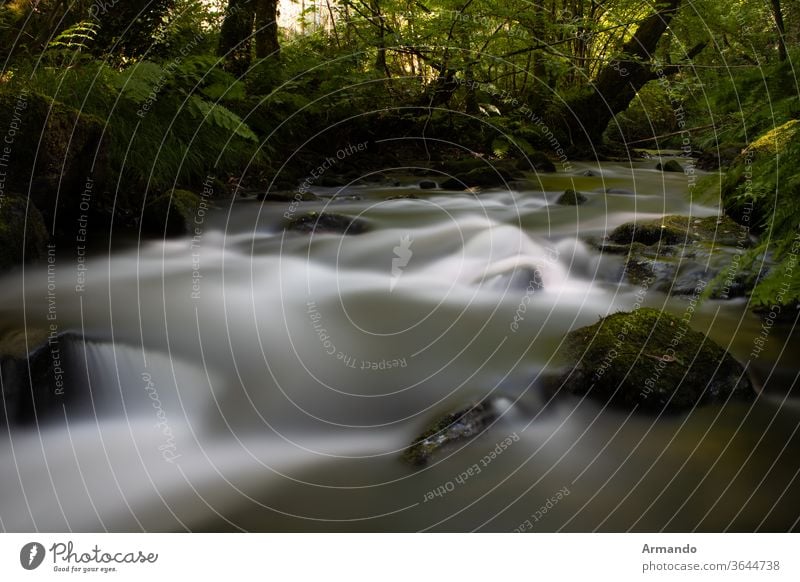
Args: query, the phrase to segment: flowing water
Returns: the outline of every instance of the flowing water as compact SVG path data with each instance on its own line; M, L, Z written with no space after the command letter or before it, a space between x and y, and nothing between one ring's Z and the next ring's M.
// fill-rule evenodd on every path
M541 176L540 189L494 189L479 194L414 190L419 199L385 200L413 189L410 177L401 186L316 190L323 200L298 205L240 200L197 215L193 237L141 243L125 250L94 254L81 274L74 251L56 252L50 267L29 268L0 282L1 324L11 333L27 329L83 332L88 341L64 338L67 403L35 426L10 425L0 441L0 529L11 530L259 530L263 531L440 530L785 530L795 527L800 460L797 456L799 406L791 391L797 370L797 342L790 326L772 328L765 351L749 367L762 393L755 403L707 407L682 416L654 417L606 409L597 403L564 397L550 401L542 385L566 332L637 303L683 313L688 302L623 282L622 260L585 243L632 219L672 214L715 215L718 209L687 202L687 177L652 170L653 163L575 165L571 172ZM487 397L496 398L505 411L481 437L454 446L422 469L410 468L399 454L435 417ZM746 362L762 323L741 300L704 302L692 323ZM284 233L284 213L323 209L365 219L373 229L357 236ZM556 206L555 199L568 186L588 192L589 202L579 207Z

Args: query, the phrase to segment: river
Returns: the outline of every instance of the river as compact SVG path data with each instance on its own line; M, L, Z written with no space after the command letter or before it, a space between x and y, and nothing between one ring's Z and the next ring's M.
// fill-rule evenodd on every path
M687 415L659 417L623 412L580 398L549 399L542 386L566 332L638 303L683 314L687 301L622 281L622 256L600 252L584 239L601 236L628 220L672 214L715 216L719 209L688 201L686 175L656 172L654 160L630 163L574 164L570 171L540 175L540 182L521 190L497 189L475 194L416 189L414 177L399 178L401 184L314 190L323 200L299 205L238 200L198 214L192 236L140 243L105 253L95 251L79 270L74 250L57 252L51 264L11 274L0 282L0 320L8 334L28 329L82 332L88 340L62 339L68 402L37 424L3 426L0 443L0 529L11 531L417 531L658 531L785 530L797 527L799 402L792 390L797 374L798 341L789 326L774 326L762 354L748 366L762 394L754 403L704 407ZM400 461L400 452L437 416L489 397L503 404L504 412L482 436L451 448L422 469ZM692 324L746 362L763 323L741 299L703 302ZM372 230L358 235L284 233L284 215L322 209L365 219ZM590 201L579 207L554 204L567 186L586 192ZM386 197L411 192L419 198L390 200ZM532 290L531 279L539 279L545 288Z

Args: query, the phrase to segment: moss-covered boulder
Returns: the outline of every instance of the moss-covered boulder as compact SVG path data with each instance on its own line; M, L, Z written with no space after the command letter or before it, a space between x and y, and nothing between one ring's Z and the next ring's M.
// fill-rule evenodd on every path
M19 196L9 195L2 195L0 199L0 271L22 264L23 260L31 261L43 258L46 253L49 236L42 216L35 206Z
M369 230L369 224L364 220L334 213L327 213L309 212L290 220L284 225L287 231L318 234L331 233L351 235L363 234Z
M696 406L733 400L750 401L756 396L748 377L742 367L727 351L687 325L684 319L649 308L641 308L629 313L617 313L602 319L597 323L571 332L565 339L562 357L566 367L560 383L568 392L589 397L618 407L652 413L686 411Z
M150 234L172 236L184 235L193 231L197 220L204 222L204 214L208 208L208 202L189 190L176 189L155 198L145 206L142 219L142 231Z
M412 444L404 450L402 456L404 460L416 466L421 466L427 464L434 454L445 448L472 438L482 433L497 417L497 413L491 401L484 401L438 418L414 440Z
M558 198L556 202L558 205L571 206L576 206L581 205L588 201L588 197L583 194L572 189L568 189Z
M109 201L102 196L108 165L107 145L103 137L105 123L99 118L83 113L47 97L31 92L12 92L0 89L0 139L4 140L0 153L6 156L5 191L30 192L30 199L39 209L48 223L57 215L56 231L64 230L74 236L74 219L82 214L104 212ZM89 204L89 209L81 208L84 193ZM87 183L91 180L90 191L87 195Z
M672 215L658 219L626 223L613 230L609 237L612 242L619 244L630 244L637 242L648 246L658 244L665 245L690 244L696 241L700 241L724 245L748 247L751 243L748 230L726 216L720 217L706 217L702 218Z
M781 306L781 312L793 313L800 299L800 271L797 267L797 258L800 253L800 235L798 231L798 217L800 213L800 173L796 170L800 164L800 119L790 120L761 134L744 150L724 176L722 191L722 201L725 211L735 220L762 238L757 246L742 257L741 264L752 269L747 279L756 285L750 291L750 305L757 309L768 308L774 305ZM756 273L765 256L770 267L767 273Z
M537 151L529 153L524 161L528 163L533 168L521 168L531 170L532 169L538 172L544 172L549 173L557 171L555 165L544 153Z
M781 229L787 221L791 230L796 224L796 201L800 195L800 180L797 173L797 165L800 158L800 120L793 119L760 135L746 148L742 151L724 177L721 194L724 211L733 219L758 233L777 226Z
M657 164L656 169L663 172L683 172L683 168L680 163L676 160L669 160L665 162Z

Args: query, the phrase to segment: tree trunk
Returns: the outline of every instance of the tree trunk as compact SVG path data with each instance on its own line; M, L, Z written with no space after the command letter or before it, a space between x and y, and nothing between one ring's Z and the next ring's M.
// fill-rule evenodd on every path
M651 64L658 43L679 7L681 0L667 0L659 10L641 22L633 37L624 44L619 55L601 69L590 90L586 93L568 102L552 122L563 127L575 150L587 152L599 145L604 131L614 116L625 110L641 88L648 82L656 77Z
M787 49L785 41L785 27L782 12L780 0L771 0L772 9L778 33L779 60L783 62L787 59Z
M278 0L257 0L255 6L255 25L256 29L255 36L256 56L259 60L268 57L277 59L280 55L280 47L278 35Z
M248 0L229 0L222 26L220 32L218 55L225 59L225 68L236 76L244 74L250 66L251 60L251 43L255 14L255 2Z

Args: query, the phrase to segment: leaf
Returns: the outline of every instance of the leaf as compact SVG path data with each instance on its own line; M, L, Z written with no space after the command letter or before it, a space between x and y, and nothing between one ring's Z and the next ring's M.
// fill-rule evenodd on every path
M196 95L192 95L187 102L188 106L187 109L192 117L202 117L205 123L221 128L247 140L258 143L259 139L255 134L243 121L240 117L220 104L213 104L206 101Z
M147 61L142 61L122 72L112 71L108 77L108 84L112 89L116 89L123 97L138 104L144 101L166 81L167 74L158 64Z

